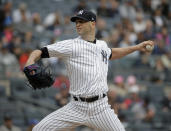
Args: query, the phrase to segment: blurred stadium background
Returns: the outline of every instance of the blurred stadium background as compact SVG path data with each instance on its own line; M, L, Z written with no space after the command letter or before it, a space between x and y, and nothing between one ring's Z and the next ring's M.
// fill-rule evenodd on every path
M156 45L151 54L145 54L141 52L135 52L119 60L110 61L109 66L108 78L109 90L109 102L124 125L127 131L171 131L171 4L170 0L40 0L1 0L0 3L0 126L4 123L4 116L9 114L12 118L13 124L17 126L23 131L31 131L31 125L40 120L48 114L66 104L69 100L69 96L68 92L69 84L64 66L62 60L55 58L45 59L39 62L45 65L49 65L56 78L53 87L43 90L34 91L27 87L26 80L22 72L23 67L31 51L49 44L62 40L72 38L77 36L74 28L74 24L70 22L70 17L76 12L81 9L89 9L98 14L97 29L96 38L106 40L109 47L124 47L137 44L145 40L154 40ZM76 131L93 131L93 130L83 126L76 129Z

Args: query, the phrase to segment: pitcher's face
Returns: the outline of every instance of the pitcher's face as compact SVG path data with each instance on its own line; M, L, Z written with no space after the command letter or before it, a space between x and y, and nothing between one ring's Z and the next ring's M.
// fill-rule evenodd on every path
M93 30L94 32L94 28L95 24L94 23L96 22L87 21L81 20L83 19L80 19L76 20L75 24L76 22L76 27L77 33L81 36L86 35L92 32Z

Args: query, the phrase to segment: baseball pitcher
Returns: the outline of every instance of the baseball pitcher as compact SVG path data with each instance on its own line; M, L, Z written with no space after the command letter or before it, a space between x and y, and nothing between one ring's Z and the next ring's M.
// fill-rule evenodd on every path
M47 116L36 125L33 129L33 131L69 131L76 127L81 125L85 125L99 131L126 131L115 113L108 103L107 92L108 92L107 79L108 65L108 61L121 58L135 51L140 51L149 52L146 47L147 45L154 46L153 41L145 41L137 45L124 48L108 48L106 42L95 38L96 20L96 16L93 12L85 10L80 10L75 16L71 17L71 21L75 23L77 32L79 36L76 38L57 42L51 45L48 45L39 50L35 50L31 53L27 62L24 69L26 76L30 76L31 82L32 83L41 77L42 75L37 75L37 68L39 74L41 71L35 63L41 58L58 57L62 58L65 63L67 70L68 77L70 82L70 88L69 92L71 96L71 101L65 106L55 111ZM50 84L46 84L48 86L53 83L53 78L48 77ZM36 84L33 84L34 87L36 89ZM37 85L39 85L40 80Z

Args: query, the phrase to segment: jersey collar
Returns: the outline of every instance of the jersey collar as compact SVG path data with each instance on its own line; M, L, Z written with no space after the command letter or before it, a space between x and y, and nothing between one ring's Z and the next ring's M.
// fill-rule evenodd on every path
M96 37L94 41L86 41L94 44L96 44L97 38L96 40ZM80 35L78 38L83 40Z
M87 41L92 43L95 44L96 44L96 37L94 41Z

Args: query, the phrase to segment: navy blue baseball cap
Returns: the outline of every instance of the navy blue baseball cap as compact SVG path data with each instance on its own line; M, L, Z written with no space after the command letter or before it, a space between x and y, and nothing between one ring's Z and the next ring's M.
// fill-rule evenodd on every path
M73 22L74 22L78 19L81 19L88 22L89 21L96 21L96 16L93 12L86 10L81 10L74 16L70 18L72 19L69 19Z

